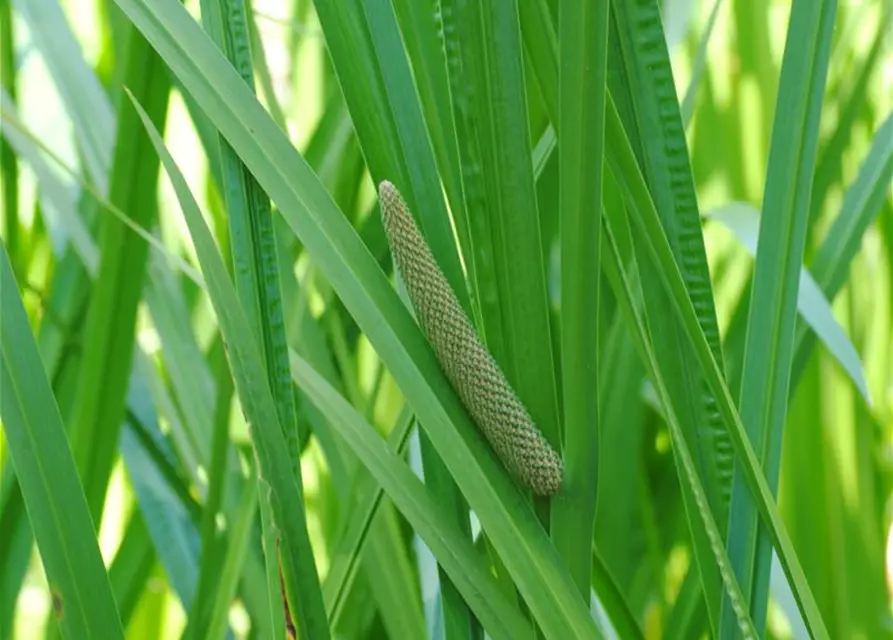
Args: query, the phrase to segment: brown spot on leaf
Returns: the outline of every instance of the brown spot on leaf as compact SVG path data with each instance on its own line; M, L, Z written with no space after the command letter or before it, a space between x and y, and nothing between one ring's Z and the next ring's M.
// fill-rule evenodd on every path
M51 603L54 614L57 619L62 619L64 612L64 604L62 596L57 590L53 589L51 592Z
M285 624L288 640L296 640L297 636L296 630L292 616L289 607L282 568L281 557L278 563L278 569L282 602L283 603ZM276 543L277 555L280 551L279 540L277 536Z

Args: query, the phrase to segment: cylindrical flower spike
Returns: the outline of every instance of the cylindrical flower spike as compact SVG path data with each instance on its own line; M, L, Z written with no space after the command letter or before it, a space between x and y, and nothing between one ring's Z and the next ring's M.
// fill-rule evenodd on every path
M560 491L563 473L563 462L538 429L499 368L495 360L482 343L431 252L400 193L390 182L384 181L378 186L383 224L395 263L402 276L419 323L446 374L469 413L510 472L537 495L551 495Z

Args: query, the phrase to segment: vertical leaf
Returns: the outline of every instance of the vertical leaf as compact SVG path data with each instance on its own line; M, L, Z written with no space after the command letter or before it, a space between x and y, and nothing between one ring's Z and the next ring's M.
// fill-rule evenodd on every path
M573 132L559 137L559 202L561 257L561 357L564 418L565 479L562 491L552 505L552 539L585 598L590 592L590 564L596 507L599 451L598 336L602 191L607 44L609 2L605 0L583 3L567 0L561 3L559 17L560 57L559 85L560 93L560 131Z
M762 465L771 491L777 490L782 440L792 362L798 286L808 222L820 116L837 4L835 0L794 0L789 26L771 146L748 326L740 404L742 421ZM753 500L746 490L740 470L736 466L728 546L733 564L759 630L765 626L771 553L769 537L760 528ZM731 616L724 601L721 631L731 630Z
M481 309L485 342L543 434L556 449L560 441L558 396L550 334L549 310L537 204L532 165L517 0L482 4L466 0L441 0L454 117L459 137L463 180Z
M696 196L675 85L657 3L652 1L625 0L615 4L613 13L618 55L624 72L617 75L623 80L616 83L624 98L628 115L626 124L635 135L634 140L644 175L661 222L715 360L722 369L719 333ZM659 285L656 268L641 246L637 246L638 262L643 275L645 310L655 347L655 353L666 373L665 383L688 445L694 453L696 463L721 534L725 536L732 467L731 443L716 407L716 403L695 363L695 355L682 336L683 329L678 322L660 318L669 301ZM715 628L720 601L721 583L700 520L694 517L694 496L682 482L683 495L694 540L693 548L702 580L711 622Z
M3 309L3 320L0 324L0 392L4 431L49 583L56 617L67 637L94 639L123 637L123 631L94 533L94 528L60 415L42 364L4 245L0 245L0 305Z
M273 223L269 199L224 138L220 136L221 187L228 212L229 234L236 288L250 323L267 371L267 377L277 409L298 491L302 491L299 456L300 448L294 395L289 373L287 345ZM236 69L244 82L254 91L254 82L248 24L243 1L205 0L201 3L204 28ZM279 619L278 603L281 599L279 581L280 571L276 539L272 523L264 522L268 593L275 622ZM313 609L314 593L298 589L297 577L291 574L292 566L283 566L282 571L288 606L302 610ZM210 547L204 549L201 583L214 571L215 560ZM204 628L202 599L196 599L197 607L191 623ZM267 497L261 492L261 518L267 518L270 513ZM303 605L296 605L295 598L308 598Z
M299 581L300 597L295 599L295 617L303 637L328 638L329 631L311 547L308 538L302 497L292 470L284 435L279 422L278 411L269 386L267 374L249 323L212 237L182 175L171 158L147 114L135 99L131 99L172 182L183 209L227 348L228 357L242 406L251 429L252 439L260 464L261 490L268 491L270 503L280 535L278 539L283 565L290 565L288 571Z
M17 266L20 249L19 235L18 162L15 154L5 135L0 134L0 178L2 178L2 196L3 208L2 233L12 265ZM14 107L17 94L16 84L17 72L14 31L11 8L12 0L0 0L0 86Z
M636 163L636 159L625 135L615 105L609 100L606 116L606 145L615 151L607 156L612 173L618 180L637 233L636 240L646 248L648 258L661 267L655 271L663 290L667 293L674 313L681 322L686 340L694 349L699 364L731 438L747 487L754 497L762 520L769 530L783 568L794 589L794 593L798 606L813 634L823 637L828 637L821 616L780 518L775 502L732 400L730 392L699 323L696 311L688 295L684 281ZM708 514L701 518L705 525L713 518ZM722 576L725 583L729 582L726 576Z
M77 402L71 426L71 440L95 523L98 527L110 475L116 454L132 360L137 308L141 297L149 247L117 218L106 217L103 222L100 250L100 266L87 314ZM118 116L118 130L109 184L109 201L127 213L142 227L151 227L155 218L157 205L155 188L158 172L158 162L149 151L150 143L133 112L123 101ZM126 80L132 91L144 102L152 120L160 127L165 122L170 88L170 78L158 56L141 35L133 33L127 51Z

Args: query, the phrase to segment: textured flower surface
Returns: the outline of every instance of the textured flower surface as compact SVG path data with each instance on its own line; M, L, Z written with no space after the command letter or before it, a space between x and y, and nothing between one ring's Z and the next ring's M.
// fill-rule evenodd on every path
M513 390L491 354L487 351L434 258L399 191L390 182L384 181L378 186L383 223L395 263L403 279L419 323L434 350L440 364L469 413L506 466L521 482L539 495L551 495L560 491L563 473L562 460L546 440Z

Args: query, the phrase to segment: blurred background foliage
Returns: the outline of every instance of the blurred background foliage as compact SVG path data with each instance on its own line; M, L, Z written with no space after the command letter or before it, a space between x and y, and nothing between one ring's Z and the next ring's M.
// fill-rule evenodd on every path
M194 99L145 44L144 58L128 57L129 19L108 0L0 0L2 84L2 237L70 441L127 638L177 637L193 615L209 617L220 605L229 634L264 638L277 618L261 615L270 605L254 476L255 460L210 300L199 282L196 251L171 183L159 173L154 149L133 124L130 142L113 144L122 120L138 121L121 88L124 82L153 118L226 256L232 243L220 161L225 149ZM893 150L893 3L886 0L839 0L822 108L803 263L818 281L817 298L799 300L811 326L831 321L822 311L827 298L838 326L821 333L815 349L797 349L781 459L779 509L832 638L892 636L893 522ZM700 211L729 385L736 397L741 383L753 265L746 238L753 239L762 202L791 3L778 0L663 0L661 9ZM708 629L669 431L629 328L617 316L610 287L601 287L599 389L602 448L595 548L646 637L696 637ZM332 459L333 431L304 389L294 389L307 530L331 623L341 637L447 637L435 557L386 497L370 525L348 496L375 493L352 456ZM258 97L319 177L343 214L386 264L369 167L372 146L362 147L354 126L373 132L380 104L363 104L362 92L345 98L335 66L351 64L351 30L338 31L338 3L303 0L249 0L248 27ZM393 377L281 217L274 214L282 296L279 317L290 345L420 472L425 451ZM57 633L51 597L4 439L0 437L0 637L33 638ZM425 69L439 24L434 0L393 2L431 131L446 83L446 69ZM865 220L852 261L842 273L823 268L822 243L847 207L860 208ZM522 11L528 120L532 149L548 126L550 109ZM768 629L772 637L803 637L804 629L783 573L773 566ZM559 242L545 233L547 284L554 319L560 310ZM203 564L201 540L216 540L217 567L228 572L234 602L219 594L223 578ZM555 198L557 163L546 164L537 187L541 214ZM869 203L846 198L867 167L880 176ZM121 215L155 235L154 248L128 226L104 223ZM357 578L335 583L346 558L363 560ZM118 255L121 268L102 271L104 298L91 291L108 255ZM229 478L222 495L212 496L207 480L218 472ZM437 158L449 157L451 140L431 136ZM121 430L102 431L108 416L124 410ZM609 85L627 72L608 56ZM504 572L483 535L476 548ZM222 510L209 520L203 506L213 498ZM186 9L199 20L199 1L187 1ZM455 189L448 172L441 169L445 192ZM557 16L557 2L542 1L539 5ZM334 67L326 42L340 52Z

